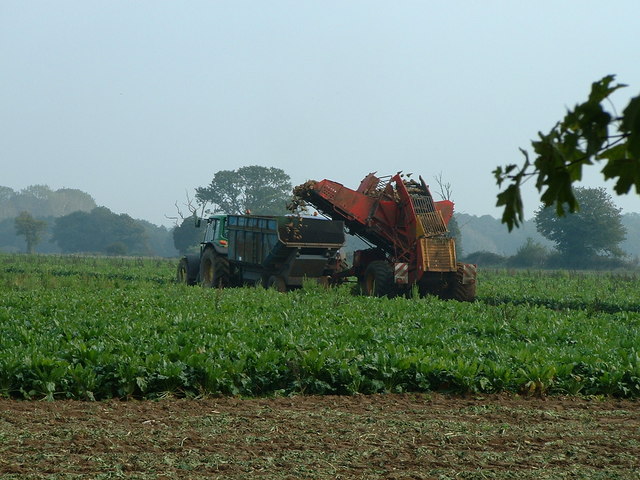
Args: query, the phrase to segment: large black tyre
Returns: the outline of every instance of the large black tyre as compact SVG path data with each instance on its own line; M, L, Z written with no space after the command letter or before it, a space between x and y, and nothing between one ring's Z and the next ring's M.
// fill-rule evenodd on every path
M273 275L268 278L266 286L268 288L273 288L279 292L287 292L287 287L284 278L280 276Z
M452 286L451 297L456 300L466 302L474 302L476 295L476 278L463 284L463 280L465 275L465 265L459 263L454 282Z
M202 254L200 264L200 281L202 286L210 288L222 288L228 286L230 274L229 265L227 258L218 254L211 248L207 248Z
M183 283L189 285L196 285L199 271L200 261L199 255L188 255L181 258L178 264L176 275L176 281L179 283Z
M362 294L366 296L375 296L377 297L392 296L394 292L394 276L393 271L388 262L379 260L372 262L368 265L360 282Z

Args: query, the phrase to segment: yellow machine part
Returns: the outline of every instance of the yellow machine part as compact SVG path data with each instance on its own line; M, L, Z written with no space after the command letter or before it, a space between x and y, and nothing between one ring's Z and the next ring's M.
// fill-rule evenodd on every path
M441 212L436 209L430 196L422 195L409 195L416 215L416 238L425 237L438 236L444 234L448 231Z
M422 263L423 271L447 272L456 271L457 267L455 249L455 239L446 237L436 237L426 238L424 237L419 239L421 245L422 257Z
M416 224L416 237L439 235L446 233L448 230L444 222L441 212L437 210L426 213L419 213L417 216L418 221Z

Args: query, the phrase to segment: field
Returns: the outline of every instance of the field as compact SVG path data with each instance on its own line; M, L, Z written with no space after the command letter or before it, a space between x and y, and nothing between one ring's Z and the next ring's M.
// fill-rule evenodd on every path
M477 302L469 304L417 298L377 299L352 296L347 286L327 291L313 284L286 294L260 289L207 290L173 284L175 262L164 260L2 255L0 265L0 478L112 478L123 476L130 478L186 478L472 478L637 478L640 461L640 303L638 274L481 271Z

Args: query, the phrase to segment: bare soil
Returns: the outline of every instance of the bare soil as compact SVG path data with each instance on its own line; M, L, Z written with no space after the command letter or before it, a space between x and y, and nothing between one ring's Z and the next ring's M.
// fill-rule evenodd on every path
M464 398L433 394L427 395L322 396L302 396L268 399L215 398L191 400L169 398L158 401L123 401L89 402L67 401L40 402L0 399L0 478L28 479L33 478L96 478L167 479L179 478L270 479L635 479L640 478L640 402L627 400L570 398L526 398L515 396L484 396Z

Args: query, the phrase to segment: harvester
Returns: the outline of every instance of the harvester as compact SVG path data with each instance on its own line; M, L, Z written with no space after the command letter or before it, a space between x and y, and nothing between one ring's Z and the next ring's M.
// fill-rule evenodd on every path
M415 286L420 295L434 294L444 299L455 299L461 301L474 301L476 293L476 265L456 262L455 238L449 234L447 226L453 214L454 203L448 200L434 201L429 189L421 176L419 182L399 174L386 177L378 177L373 172L364 178L356 191L330 180L308 181L294 189L294 194L299 204L311 204L320 212L333 220L343 221L348 232L365 240L372 247L354 252L352 267L337 274L345 277L349 276L358 278L362 294L376 296L410 295Z

